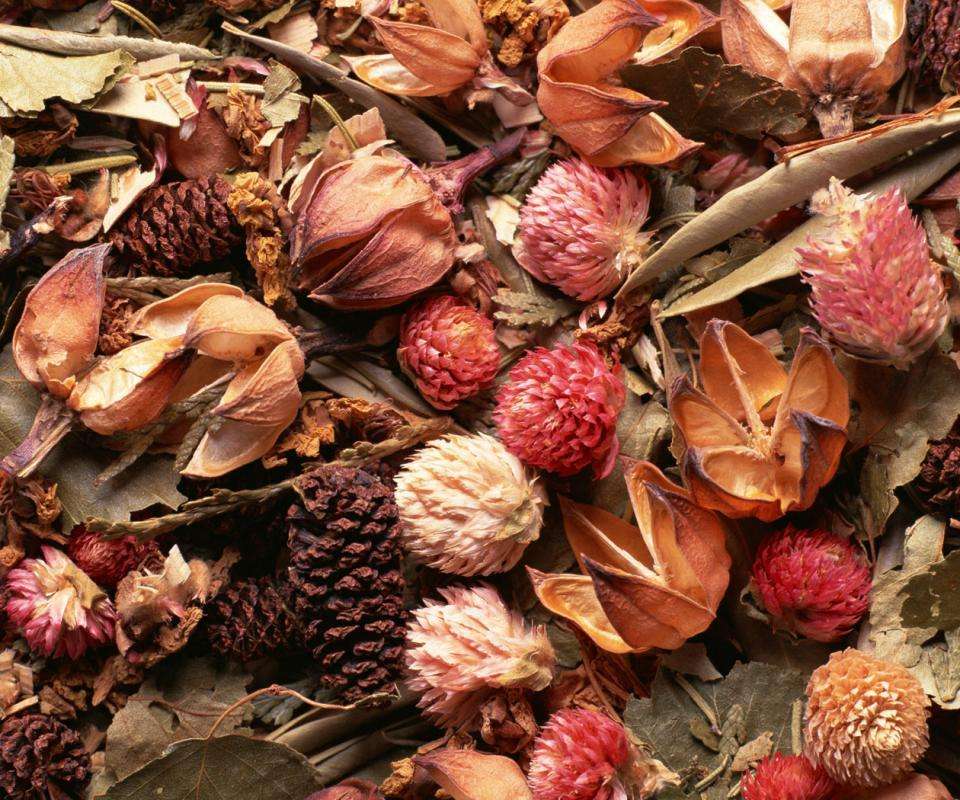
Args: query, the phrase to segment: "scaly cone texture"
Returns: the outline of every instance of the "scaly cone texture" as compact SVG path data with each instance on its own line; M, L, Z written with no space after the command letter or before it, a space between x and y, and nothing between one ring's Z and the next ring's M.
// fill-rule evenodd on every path
M953 427L944 438L930 442L914 487L923 505L931 511L960 516L960 425L956 421Z
M570 159L556 163L547 169L525 199L521 214L518 242L513 252L521 265L540 281L554 285L567 295L586 302L597 300L612 293L643 258L651 235L640 232L648 216L650 192L645 180L629 169L605 169L593 166L579 159Z
M500 573L515 566L528 544L539 536L547 495L542 485L528 469L498 441L484 434L451 435L420 449L404 466L396 478L396 496L403 522L403 539L406 550L427 565L444 572L467 576Z
M767 536L758 549L752 569L753 588L763 606L772 618L774 626L820 642L834 642L849 633L869 607L869 595L872 583L869 566L853 544L829 531L788 528Z
M889 784L905 776L927 749L929 740L927 722L930 702L918 680L905 667L877 659L853 648L831 654L829 661L814 671L808 684L805 735L806 755L840 785L854 787L877 787Z
M909 62L911 70L915 73L919 85L942 87L944 91L949 91L956 87L960 78L960 5L954 0L910 0L907 9L908 30L911 47Z
M56 800L80 795L90 779L90 757L77 733L53 717L39 713L20 713L5 719L0 727L0 795L6 800Z
M419 705L443 727L458 727L475 723L482 704L496 691L513 688L524 688L538 691L547 687L552 679L556 657L543 626L528 627L520 614L507 608L493 587L482 585L474 588L454 587L438 590L444 601L427 600L424 606L415 612L409 628L406 660L411 676L407 683L413 691L424 692Z
M141 543L135 536L130 535L114 539L106 539L102 534L88 531L82 526L77 526L73 531L67 543L67 553L74 563L78 567L97 584L112 590L126 574L139 567L150 555L159 555L159 548L153 540Z
M822 769L812 764L805 756L776 753L761 760L752 772L745 774L741 781L741 792L743 800L831 800L838 787Z
M441 295L426 299L409 310L402 319L397 356L402 368L412 378L423 397L437 409L448 410L492 383L499 369L500 355L491 321L466 303L451 295Z
M208 638L215 652L245 662L273 654L295 641L295 623L285 606L282 596L268 577L264 578L243 580L232 584L213 600L208 611Z
M404 583L400 567L400 521L392 493L382 482L361 470L338 467L324 467L308 474L298 483L302 501L288 511L290 560L284 592L305 644L320 668L325 685L349 703L377 691L391 689L402 671L405 612L403 601Z
M107 595L62 552L44 545L42 559L26 559L5 577L5 591L8 598L6 608L9 619L20 630L34 652L50 657L79 658L89 647L106 644L114 638L116 613Z
M615 423L625 401L625 388L619 376L619 363L615 371L610 369L598 349L592 344L579 342L571 346L560 346L552 349L538 348L527 353L510 371L508 380L499 390L494 418L500 438L509 450L526 463L565 476L572 475L591 465L598 479L610 473L619 450Z
M822 327L849 354L905 368L928 349L941 334L949 318L947 299L937 265L931 260L925 234L899 189L891 189L878 196L856 195L833 178L828 189L816 195L810 207L830 221L829 231L808 240L806 248L797 248L802 275L811 288L813 310Z

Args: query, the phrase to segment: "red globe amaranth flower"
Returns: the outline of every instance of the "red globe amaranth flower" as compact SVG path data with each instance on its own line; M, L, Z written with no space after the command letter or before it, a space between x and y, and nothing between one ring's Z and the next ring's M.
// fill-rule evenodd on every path
M752 569L752 585L758 598L773 620L774 626L817 641L832 642L844 637L861 618L868 608L871 579L869 566L852 543L828 531L788 528L767 536L758 549Z
M492 382L499 370L500 356L491 320L451 294L427 298L410 309L401 321L400 344L397 355L402 368L413 379L424 398L438 409L447 410L475 394Z
M829 800L837 789L836 785L826 773L802 755L785 755L777 753L760 761L752 772L745 774L741 782L741 793L744 800Z
M88 531L81 525L77 525L73 530L67 544L67 552L73 562L97 584L107 588L114 588L124 576L139 566L150 554L159 554L159 549L154 541L140 542L135 536L130 535L115 539L105 539L102 534Z
M528 353L511 370L507 381L499 391L494 417L501 439L509 450L526 463L565 476L572 475L591 465L597 478L609 474L619 450L615 424L625 401L625 388L619 377L619 365L612 371L595 345L579 342L571 346L560 346L552 349L538 348Z

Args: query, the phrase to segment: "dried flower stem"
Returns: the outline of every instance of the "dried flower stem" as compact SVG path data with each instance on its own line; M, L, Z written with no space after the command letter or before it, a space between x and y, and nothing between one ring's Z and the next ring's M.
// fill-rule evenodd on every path
M111 4L114 8L135 21L139 24L149 33L156 38L163 39L163 33L155 23L141 11L119 0L111 0Z
M102 168L111 168L125 166L138 162L137 156L127 154L125 155L113 155L39 167L49 175L67 174L72 175L82 174L96 171Z
M48 394L44 394L30 430L22 442L0 462L0 470L22 478L30 475L53 449L70 431L76 418L63 402Z
M328 115L340 131L348 145L351 151L357 150L359 146L355 138L336 109L324 98L320 95L315 95L313 99Z
M184 278L176 278L150 275L127 277L110 277L106 279L108 291L114 295L125 297L139 303L146 304L153 302L160 297L167 297L192 286L204 283L214 282L223 283L230 282L230 273L213 273Z

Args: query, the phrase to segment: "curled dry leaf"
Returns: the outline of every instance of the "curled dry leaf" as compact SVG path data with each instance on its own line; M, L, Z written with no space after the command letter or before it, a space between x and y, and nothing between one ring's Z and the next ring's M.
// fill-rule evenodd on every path
M180 337L184 336L191 319L199 307L207 300L215 296L243 297L243 290L231 284L217 283L199 283L182 290L171 296L144 306L137 313L131 323L131 332L136 335L157 339Z
M75 382L75 375L90 364L96 351L101 315L105 298L105 285L103 270L111 245L102 244L74 250L46 272L27 297L21 319L14 332L12 346L17 366L26 379L39 390L46 390L61 398L68 396Z
M246 362L262 357L278 344L292 338L290 332L272 311L248 296L217 293L205 300L190 318L183 336L184 346L219 360Z
M597 166L616 166L628 164L664 164L676 161L701 146L685 138L652 110L665 104L612 82L611 76L628 62L649 63L664 56L712 24L716 19L705 8L687 0L603 0L598 4L567 22L554 39L539 52L537 61L540 83L537 98L541 109L560 135L586 159Z
M767 347L731 322L712 320L700 338L700 378L703 389L695 388L688 376L679 376L670 388L668 399L682 453L681 466L685 481L697 503L733 518L753 516L768 522L811 506L820 488L832 478L847 439L846 428L849 418L849 395L846 380L835 365L827 345L809 329L804 329L788 375Z
M625 478L639 528L602 509L565 500L561 501L567 538L584 574L547 574L528 568L538 598L548 610L575 623L602 649L616 653L640 652L654 648L675 649L711 624L728 584L731 559L725 549L725 529L717 515L698 506L688 491L672 483L652 463L625 461Z
M534 800L522 771L516 762L506 757L470 750L459 750L449 747L414 757L414 764L426 771L430 778L455 800Z

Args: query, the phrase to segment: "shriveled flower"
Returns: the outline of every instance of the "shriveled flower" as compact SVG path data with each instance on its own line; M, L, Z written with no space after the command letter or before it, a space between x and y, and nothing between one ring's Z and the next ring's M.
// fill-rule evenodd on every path
M111 539L105 538L103 534L87 530L81 525L74 528L67 543L67 553L76 565L100 586L113 589L125 575L142 564L149 557L159 553L159 549L153 539L142 543L134 534Z
M508 609L492 586L482 585L474 588L452 587L438 590L444 601L427 600L422 608L415 611L408 632L407 665L411 674L407 684L415 691L423 692L419 705L443 727L459 727L475 722L480 708L493 692L510 688L523 688L540 691L550 684L555 664L555 655L543 626L529 627L518 612Z
M5 590L8 596L6 611L10 620L21 632L34 652L47 656L77 659L90 647L100 646L110 642L114 634L116 614L108 596L60 550L43 545L41 559L27 559L6 575Z
M734 518L751 516L769 522L789 512L808 508L836 471L846 438L846 427L850 414L848 388L826 344L808 328L803 330L788 374L766 346L729 321L713 320L708 324L700 340L699 372L702 389L695 387L687 375L676 378L667 395L676 430L675 443L681 445L680 465L687 485L697 503Z
M596 711L585 709L566 709L555 713L544 727L535 743L528 778L535 800L623 800L627 798L650 798L674 776L659 763L643 756L630 740L623 725Z
M744 800L830 800L837 790L836 784L820 767L813 765L804 755L785 755L777 753L761 760L752 771L745 774L741 781L741 793Z
M870 567L854 545L836 534L822 530L803 530L789 526L784 530L768 535L760 545L753 564L751 587L772 619L774 626L823 643L837 641L849 633L869 607L869 596L872 583Z
M616 421L625 401L625 388L619 376L619 364L612 370L594 344L579 342L571 346L559 346L552 349L538 348L527 353L511 370L507 381L499 390L494 417L500 438L509 450L526 463L562 475L572 475L591 465L597 478L609 474L619 450L619 444L616 434Z
M924 507L935 513L944 513L954 516L960 516L960 420L956 420L948 433L943 438L931 441L914 484L914 488Z
M438 409L450 409L492 383L499 369L500 355L491 320L466 303L451 295L439 295L427 299L411 308L402 319L397 357L402 368L413 379L424 398Z
M892 783L906 775L927 749L929 742L927 722L930 702L918 679L903 666L881 660L851 648L831 654L829 661L814 671L807 687L808 702L805 719L805 754L839 784L854 787L877 787Z
M396 497L403 523L403 546L423 563L445 572L468 576L498 573L512 568L519 560L528 544L539 536L547 496L544 487L528 469L498 441L484 434L451 435L431 443L417 452L396 477Z
M551 165L527 195L522 206L518 242L514 246L514 254L521 265L537 279L556 286L567 295L587 302L599 299L614 291L643 258L651 234L640 231L647 219L650 197L649 187L644 179L628 169L601 169L578 159L568 159Z
M801 274L812 289L812 307L818 320L830 337L851 355L904 368L930 348L943 331L951 315L938 265L931 259L925 231L911 211L899 187L875 196L854 194L833 177L828 189L815 195L812 208L829 219L830 230L809 240L805 248L798 248Z
M58 800L62 798L82 796L91 776L91 758L78 733L52 716L42 713L19 713L6 718L0 726L0 789L5 800Z

